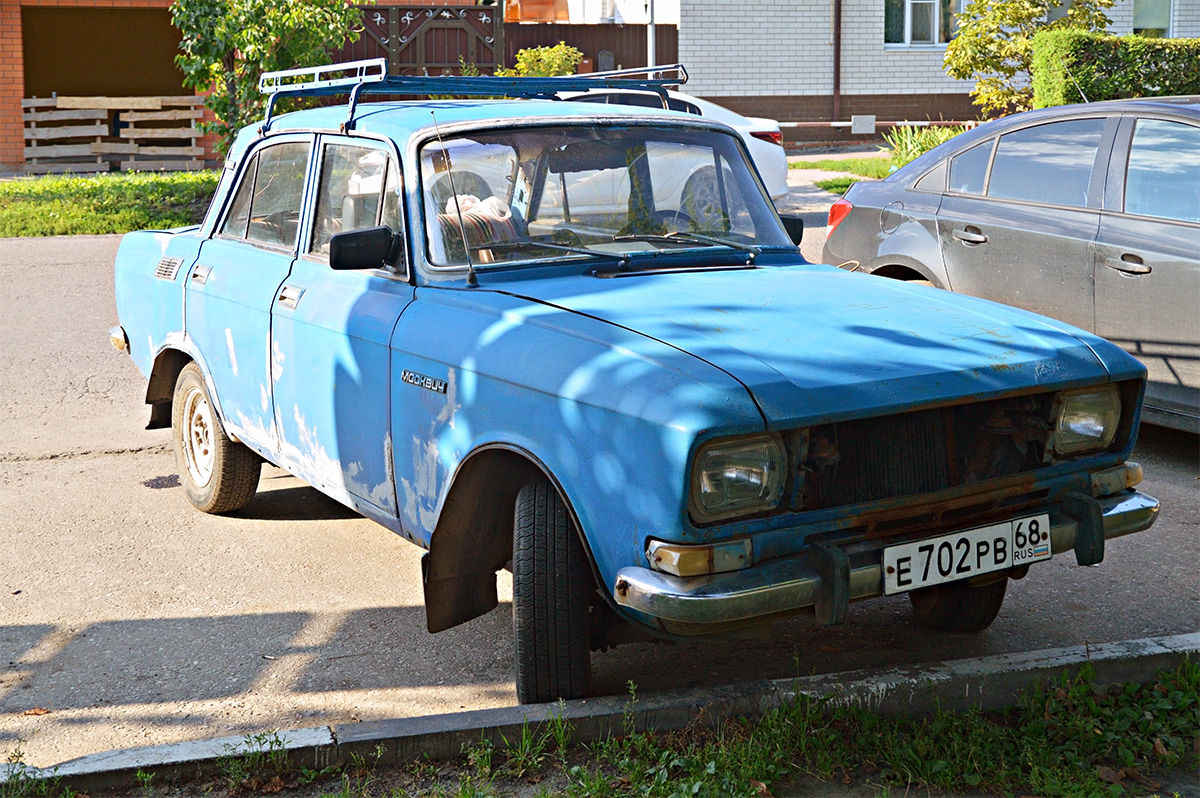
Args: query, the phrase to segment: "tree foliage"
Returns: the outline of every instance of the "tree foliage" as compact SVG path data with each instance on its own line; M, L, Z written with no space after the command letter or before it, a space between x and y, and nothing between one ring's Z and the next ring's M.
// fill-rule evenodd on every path
M957 79L975 81L970 93L977 105L986 112L1005 113L1032 108L1033 94L1031 85L1032 41L1034 34L1041 30L1069 28L1101 32L1106 31L1110 21L1104 12L1113 5L1113 0L970 0L958 20L958 34L947 46L944 63L948 74ZM1065 15L1049 22L1050 13L1060 13L1065 6Z
M202 122L202 129L219 134L218 150L227 151L239 129L263 116L266 98L258 92L258 80L263 72L319 65L347 41L356 41L361 31L362 11L342 0L175 0L171 7L173 24L183 33L176 64L184 74L184 86L209 92L204 104L215 114L216 122Z

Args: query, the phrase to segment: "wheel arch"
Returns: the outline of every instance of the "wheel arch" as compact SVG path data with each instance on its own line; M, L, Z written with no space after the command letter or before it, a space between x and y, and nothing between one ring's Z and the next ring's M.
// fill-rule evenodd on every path
M903 281L926 281L940 288L945 288L944 282L937 276L925 269L915 264L906 264L893 262L874 267L869 274Z
M429 550L421 562L428 631L444 631L488 612L498 604L496 573L510 562L512 556L514 513L517 495L524 486L538 479L546 479L560 495L578 532L595 580L595 562L568 494L547 467L529 452L514 446L494 444L478 448L466 458L456 471L430 541Z
M151 406L151 414L147 429L169 428L171 426L174 391L179 375L187 364L196 361L191 355L180 349L169 347L163 349L155 356L146 390L145 403Z

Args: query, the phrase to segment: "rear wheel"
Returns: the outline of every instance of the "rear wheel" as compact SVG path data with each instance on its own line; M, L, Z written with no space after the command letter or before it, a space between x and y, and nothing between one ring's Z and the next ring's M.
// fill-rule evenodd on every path
M225 434L212 403L201 370L193 363L189 363L181 372L177 380L173 401L172 427L177 464L187 500L206 514L230 512L244 507L255 495L261 470L261 459L244 445L233 441Z
M520 703L540 703L586 696L590 685L590 662L588 605L592 584L591 574L579 535L563 500L549 482L543 480L525 486L518 495L515 510L513 564L513 615L517 695Z
M917 621L927 627L943 631L960 632L976 632L987 628L996 618L1004 600L1008 581L1007 577L984 585L974 586L965 581L935 586L912 591L909 596Z

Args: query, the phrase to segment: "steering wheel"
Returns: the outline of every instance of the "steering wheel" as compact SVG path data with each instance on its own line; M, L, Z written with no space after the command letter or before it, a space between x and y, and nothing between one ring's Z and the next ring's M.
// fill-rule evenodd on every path
M687 232L695 228L694 219L681 208L677 210L658 210L653 213L654 220L664 226L668 234L674 232Z

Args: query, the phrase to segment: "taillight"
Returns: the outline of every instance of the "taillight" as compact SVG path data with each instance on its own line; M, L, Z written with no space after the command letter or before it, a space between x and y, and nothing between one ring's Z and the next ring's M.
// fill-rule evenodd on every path
M844 198L840 198L829 208L826 235L832 234L834 230L849 213L853 208L852 204Z
M781 146L783 145L783 139L781 131L754 131L749 134L754 138Z

